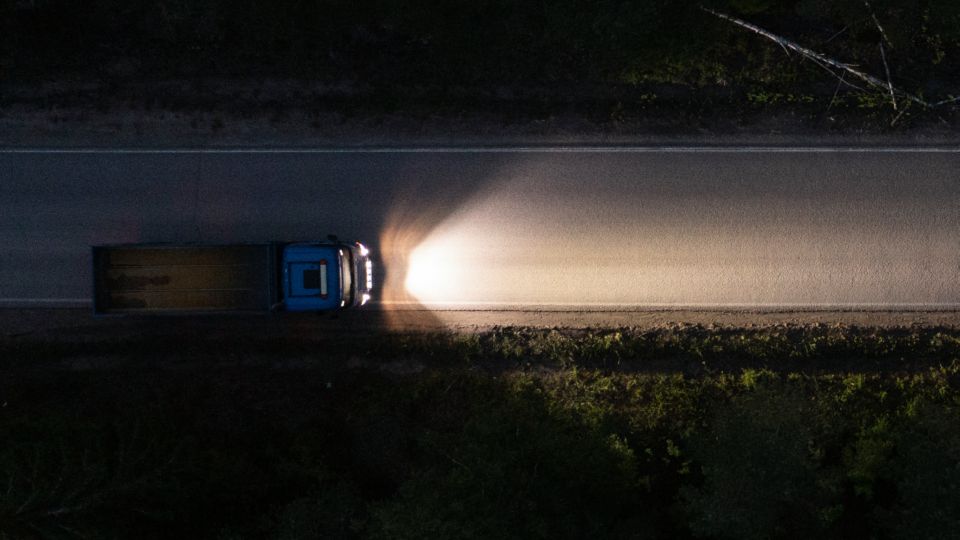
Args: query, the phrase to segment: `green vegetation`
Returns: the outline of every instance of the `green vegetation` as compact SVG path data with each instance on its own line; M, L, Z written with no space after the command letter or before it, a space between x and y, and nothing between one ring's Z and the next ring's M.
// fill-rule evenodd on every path
M505 328L479 334L388 334L363 338L329 337L300 342L194 337L186 347L158 337L68 344L6 339L0 346L0 538L191 538L234 539L363 538L784 538L817 535L826 538L947 538L960 521L960 335L954 330L921 329L883 330L813 326L743 330L690 327L641 332L628 330L566 331ZM389 366L403 362L402 375Z
M76 79L103 81L107 90L152 105L207 107L219 102L202 100L206 82L234 78L301 80L325 89L311 99L310 106L352 113L370 108L409 111L425 108L453 111L507 107L518 114L546 115L570 109L618 121L646 109L653 94L660 109L674 107L701 114L716 110L758 111L774 106L792 110L860 114L888 106L884 91L867 100L833 100L838 81L811 62L785 54L777 45L700 10L702 4L743 18L884 78L878 44L884 38L895 85L935 100L960 93L960 4L950 0L875 0L870 3L885 32L882 37L862 0L645 0L636 2L571 0L544 3L503 0L393 0L179 1L105 0L91 3L68 0L1 0L0 5L0 82ZM159 88L156 95L134 97L122 89L125 83L159 80L187 80L195 99L183 101L172 87ZM279 107L281 97L267 95L262 106Z

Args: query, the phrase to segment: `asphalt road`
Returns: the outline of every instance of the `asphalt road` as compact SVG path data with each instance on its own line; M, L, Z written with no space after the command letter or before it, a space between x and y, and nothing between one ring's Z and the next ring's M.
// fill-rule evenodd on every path
M370 244L380 255L382 301L388 310L412 307L540 310L621 310L627 307L957 309L960 305L960 152L956 149L776 149L530 148L526 149L179 151L0 151L0 305L54 305L84 302L90 297L90 244L133 242L221 242L324 238L329 232Z

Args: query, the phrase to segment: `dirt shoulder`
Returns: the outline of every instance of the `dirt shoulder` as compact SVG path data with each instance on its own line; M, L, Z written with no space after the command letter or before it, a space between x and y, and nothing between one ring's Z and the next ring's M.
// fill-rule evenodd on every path
M932 327L960 328L960 311L832 311L822 310L800 311L649 310L635 311L490 311L370 310L345 312L336 316L311 314L286 314L274 316L228 316L218 315L175 317L135 317L95 318L87 309L0 309L0 324L4 338L26 337L52 340L85 341L113 340L148 335L196 335L224 337L254 333L263 337L273 336L291 338L339 334L358 335L388 332L428 332L449 331L463 333L483 332L499 327L560 328L576 329L599 328L633 328L641 331L675 327L697 326L720 328L759 328L779 326L848 326L882 328Z
M545 375L572 368L617 372L678 373L697 378L711 373L761 369L784 373L920 373L937 366L955 365L959 343L956 314L884 314L871 318L861 314L729 313L664 312L643 318L628 312L589 321L559 313L528 313L525 318L511 319L504 312L487 324L474 313L417 311L391 312L366 311L337 317L310 315L259 317L153 317L96 319L77 312L8 311L4 318L20 321L17 327L8 324L0 341L0 372L45 377L47 371L154 370L188 371L225 368L230 370L305 371L327 377L364 370L396 376L464 369L495 375L529 371ZM399 314L414 318L404 321L390 318ZM606 326L585 324L602 320Z
M216 79L207 81L181 80L131 81L120 84L76 81L0 84L0 147L296 147L405 145L643 144L758 145L953 145L960 116L954 111L911 111L899 118L895 127L890 125L896 111L848 109L842 111L831 105L832 91L811 103L754 103L718 91L669 86L647 91L622 90L609 95L597 87L557 93L542 89L501 93L488 88L463 89L451 97L450 90L405 98L400 102L363 89L285 80ZM642 96L654 94L659 97L651 102Z
M811 325L835 326L839 325L888 328L919 326L930 327L960 327L960 311L852 311L814 310L807 311L691 310L640 310L636 311L493 311L433 312L434 317L445 326L451 328L484 329L496 326L518 326L574 328L598 328L625 327L647 329L689 325L724 328L747 328L792 325L804 326Z

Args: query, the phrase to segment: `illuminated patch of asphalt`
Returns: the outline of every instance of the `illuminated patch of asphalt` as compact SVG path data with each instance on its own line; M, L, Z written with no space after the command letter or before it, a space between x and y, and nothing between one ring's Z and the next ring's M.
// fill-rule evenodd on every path
M956 252L956 159L960 146L712 146L662 145L656 146L533 146L245 148L11 148L4 150L0 235L6 247L0 253L0 306L34 305L48 307L89 306L89 244L164 241L229 242L298 237L335 228L375 242L399 201L412 231L408 244L383 250L383 267L393 271L412 258L388 259L389 253L409 255L427 239L469 240L474 252L450 264L453 277L482 260L487 289L478 293L478 279L461 280L469 286L448 295L415 295L430 310L449 310L475 299L466 309L495 311L515 309L571 311L650 309L950 309L958 306ZM467 186L450 194L443 191L450 183ZM414 310L419 306L390 305L392 309Z

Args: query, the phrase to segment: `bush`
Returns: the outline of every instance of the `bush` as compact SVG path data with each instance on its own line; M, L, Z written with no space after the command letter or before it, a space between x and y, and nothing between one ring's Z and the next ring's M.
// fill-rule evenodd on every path
M427 466L401 487L396 498L381 505L372 514L371 537L388 539L421 538L502 539L615 537L639 509L632 503L636 474L633 452L620 437L601 432L572 418L550 409L543 396L533 388L526 388L516 393L502 392L490 407L467 419L462 431L447 434L425 433L422 442L430 457Z
M788 386L767 383L737 398L728 405L717 408L704 431L694 436L690 442L690 455L702 470L703 482L700 487L686 487L682 492L686 507L691 516L691 528L698 535L722 538L762 539L800 537L813 537L826 528L822 519L838 501L818 483L819 451L814 436L815 419L807 399Z
M910 410L904 419L904 427L897 438L891 473L899 501L885 520L892 532L891 537L902 539L942 539L955 538L960 528L960 423L960 414L956 408L928 402L923 402L914 409Z
M0 538L207 538L244 540L303 538L685 538L692 534L716 538L877 538L946 537L958 528L960 471L960 367L955 330L784 328L750 331L693 328L649 332L504 329L472 337L416 334L341 338L311 337L311 342L196 339L188 353L160 340L54 346L16 339L0 348ZM429 368L400 373L379 371L377 361L392 362L429 358ZM75 357L107 359L107 367L79 370L62 369ZM291 369L291 356L303 361Z

